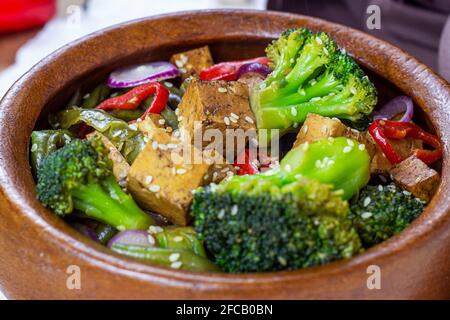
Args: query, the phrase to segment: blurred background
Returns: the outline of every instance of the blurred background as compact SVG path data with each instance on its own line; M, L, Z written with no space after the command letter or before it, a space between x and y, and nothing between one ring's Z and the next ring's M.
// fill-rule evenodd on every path
M128 20L164 13L186 10L222 8L247 8L263 10L273 10L291 12L314 16L347 25L373 34L394 43L417 57L450 81L450 0L0 0L0 98L7 90L11 84L37 62L53 51L69 42L99 29Z
M125 21L163 13L187 10L222 8L244 8L292 12L318 17L360 29L393 43L417 57L450 81L450 0L0 0L0 99L15 80L16 80L37 62L53 51L73 40L105 27ZM4 298L0 291L0 299Z

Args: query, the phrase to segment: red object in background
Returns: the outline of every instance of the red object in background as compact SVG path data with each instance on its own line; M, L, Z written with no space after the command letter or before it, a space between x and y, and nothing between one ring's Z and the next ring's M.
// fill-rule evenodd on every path
M0 0L0 33L19 31L41 26L54 16L56 9L56 0Z

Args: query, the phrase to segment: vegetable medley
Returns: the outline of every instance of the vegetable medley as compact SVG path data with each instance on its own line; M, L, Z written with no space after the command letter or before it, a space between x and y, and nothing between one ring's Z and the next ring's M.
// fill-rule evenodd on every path
M170 60L130 66L114 71L107 80L88 93L77 90L64 109L49 117L49 129L33 132L31 136L31 166L37 182L37 198L47 207L89 238L107 246L116 253L170 268L196 271L253 272L289 270L321 265L336 260L349 258L399 233L418 217L438 187L440 176L436 169L443 152L439 138L413 122L415 106L409 97L399 96L383 106L378 106L375 86L353 58L338 46L328 34L300 28L288 30L266 47L266 56L245 60L214 64L208 46L174 54ZM217 143L218 138L239 132L254 132L255 136L245 135L240 144Z

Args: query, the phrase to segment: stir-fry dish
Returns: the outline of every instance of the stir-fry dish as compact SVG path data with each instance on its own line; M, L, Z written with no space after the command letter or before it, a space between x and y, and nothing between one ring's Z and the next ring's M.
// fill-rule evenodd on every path
M37 197L40 202L86 236L120 254L161 266L191 271L256 272L300 269L352 257L400 232L421 214L440 183L439 161L443 153L439 138L416 123L412 98L400 96L383 105L378 105L376 87L353 58L338 46L328 34L301 28L288 30L266 47L266 56L245 60L214 63L208 46L174 54L169 61L153 62L130 66L112 72L106 81L87 93L78 88L65 108L49 117L49 129L34 131L31 137L31 166L37 182ZM243 132L254 132L255 136L244 136L241 144L212 143L212 135L226 137L239 130ZM201 162L193 159L200 154Z

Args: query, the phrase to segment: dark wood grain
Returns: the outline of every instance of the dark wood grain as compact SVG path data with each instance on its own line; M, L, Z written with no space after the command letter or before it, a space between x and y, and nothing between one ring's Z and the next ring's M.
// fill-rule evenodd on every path
M91 35L60 50L45 59L24 76L9 92L0 104L0 287L9 298L56 298L60 299L93 298L131 299L136 298L204 299L213 298L275 298L282 299L347 298L351 299L386 298L450 298L450 166L448 162L450 142L450 85L407 53L380 40L358 31L309 17L269 12L245 11L205 11L194 13L182 13L150 18L120 25ZM247 58L261 54L265 45L287 28L303 26L328 32L367 69L371 71L382 94L390 95L402 92L413 98L442 140L444 147L441 186L425 211L406 231L347 261L340 261L316 268L287 272L236 275L216 273L194 273L160 268L119 256L83 237L35 200L35 189L28 162L28 143L30 134L36 124L45 114L62 106L78 85L89 88L116 67L135 62L169 58L170 54L182 49L210 44L216 60ZM373 264L381 266L382 290L369 290L366 285L367 277L366 268ZM81 269L81 290L67 290L66 284L68 265L78 265Z

